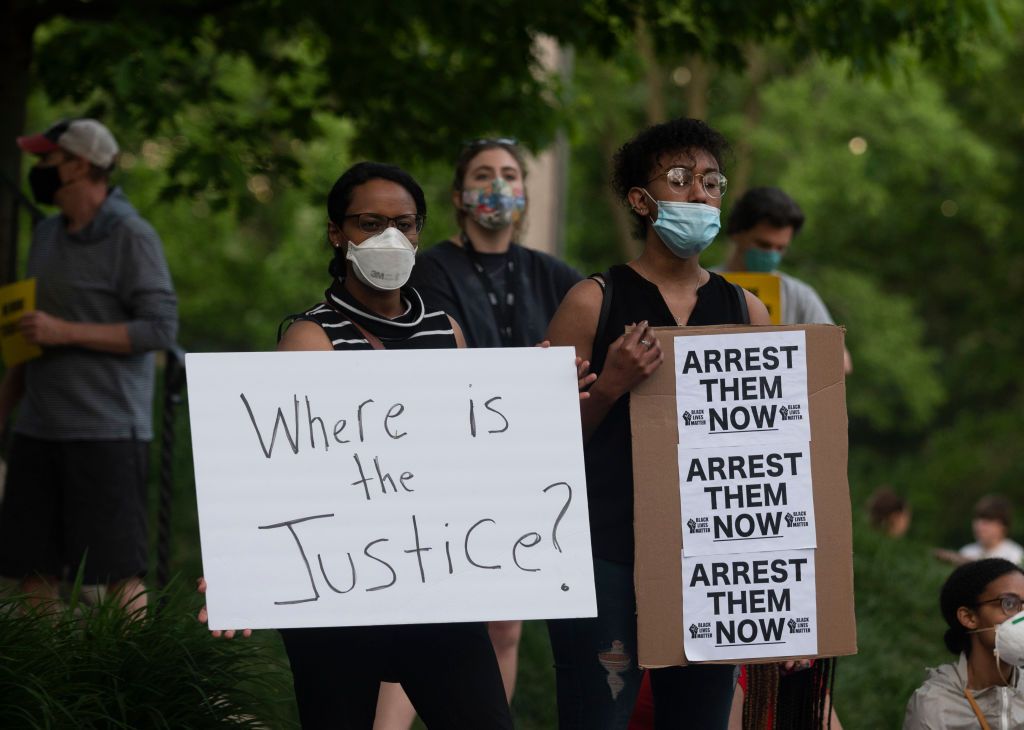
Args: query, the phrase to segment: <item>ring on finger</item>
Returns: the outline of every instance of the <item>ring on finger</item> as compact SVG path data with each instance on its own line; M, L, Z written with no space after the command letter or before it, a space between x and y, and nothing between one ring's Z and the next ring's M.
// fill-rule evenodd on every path
M645 338L638 341L644 346L649 349L653 346L654 342Z

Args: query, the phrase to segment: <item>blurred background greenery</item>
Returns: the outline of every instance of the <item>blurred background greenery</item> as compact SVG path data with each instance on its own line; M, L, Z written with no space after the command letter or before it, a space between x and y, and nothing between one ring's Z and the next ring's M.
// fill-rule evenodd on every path
M569 151L563 241L555 242L568 261L587 274L633 255L635 244L622 232L623 212L608 191L608 161L615 148L646 124L682 114L705 118L733 142L728 203L752 185L780 185L802 205L808 219L783 268L815 285L846 332L856 369L848 380L851 496L855 512L856 586L861 653L839 665L837 703L846 728L894 727L925 666L944 660L936 593L947 571L928 556L930 545L955 547L970 541L969 509L986 492L1024 500L1020 311L1024 311L1024 96L1023 0L741 2L591 0L561 3L510 0L352 5L310 2L129 3L54 1L5 3L0 22L16 43L0 44L3 170L20 181L29 162L12 156L10 138L64 116L95 115L110 125L124 147L117 182L162 235L180 299L181 343L188 351L271 350L280 318L318 301L326 284L325 193L350 163L371 157L403 165L423 184L432 207L422 241L437 242L454 230L448 194L451 162L463 140L486 134L515 135L537 151L561 138ZM553 728L552 672L543 627L530 625L515 708L520 727ZM200 571L186 412L178 420L174 568L190 578ZM882 483L908 497L915 515L909 538L898 542L872 535L860 515L868 495ZM564 62L553 71L540 64L537 39L542 33L561 45ZM9 262L14 239L0 220L0 257ZM16 244L23 264L30 228L23 215ZM724 235L705 260L715 264L725 253ZM0 219L11 205L6 192L0 196Z

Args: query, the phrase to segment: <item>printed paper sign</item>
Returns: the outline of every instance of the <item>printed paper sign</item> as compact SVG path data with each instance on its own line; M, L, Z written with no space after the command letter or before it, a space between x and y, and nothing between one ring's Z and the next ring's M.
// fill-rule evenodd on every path
M572 348L517 348L511 349L205 354L187 355L188 388L202 548L210 622L212 629L363 625L596 616L577 386Z
M30 278L0 287L0 349L5 366L10 367L40 356L42 352L40 347L26 341L18 328L18 322L23 315L35 310L36 278Z
M683 557L683 597L684 651L688 661L728 660L813 655L817 654L817 617L813 549L718 556Z
M689 556L816 547L816 539L810 457L810 443L783 443L697 449L679 446L680 501L683 530L683 554Z
M680 445L694 448L780 442L809 442L806 342L804 331L683 336L675 338L676 389Z

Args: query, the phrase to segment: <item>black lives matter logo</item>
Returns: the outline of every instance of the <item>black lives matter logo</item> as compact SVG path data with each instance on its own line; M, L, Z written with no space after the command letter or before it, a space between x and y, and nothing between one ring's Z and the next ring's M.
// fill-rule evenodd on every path
M787 622L787 626L790 634L799 634L810 633L809 617L801 617L799 618L790 618Z
M682 419L685 426L704 426L706 422L705 410L701 409L691 409L682 413Z
M692 623L689 627L690 634L692 640L705 639L712 639L712 630L710 622L700 622L698 623Z
M782 421L797 421L802 420L801 404L790 404L779 407L779 411Z
M708 517L698 517L694 518L689 518L686 523L690 534L699 534L710 533L711 529Z
M798 511L788 512L783 516L786 522L787 528L806 527L808 526L807 515L807 511Z

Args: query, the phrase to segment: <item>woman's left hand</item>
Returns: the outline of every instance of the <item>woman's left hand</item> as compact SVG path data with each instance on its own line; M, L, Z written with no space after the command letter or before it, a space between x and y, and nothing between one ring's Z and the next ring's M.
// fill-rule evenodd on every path
M575 361L577 376L579 395L579 400L584 400L590 397L589 392L585 391L597 378L596 374L589 373L590 362L579 357L575 357ZM536 345L536 347L546 348L550 347L550 340L544 340Z

